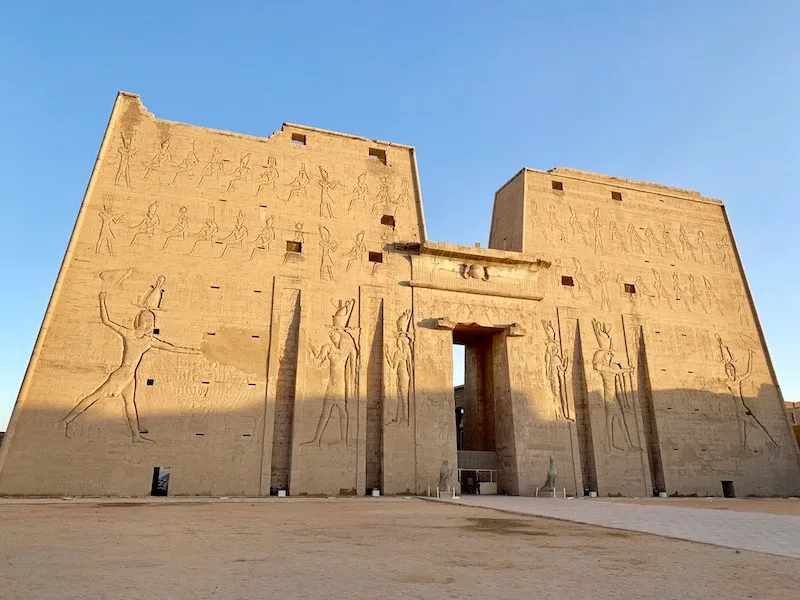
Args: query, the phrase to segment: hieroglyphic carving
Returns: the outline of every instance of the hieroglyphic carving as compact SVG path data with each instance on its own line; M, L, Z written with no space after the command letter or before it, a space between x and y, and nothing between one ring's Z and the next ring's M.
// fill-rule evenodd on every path
M628 252L628 248L623 237L617 228L616 221L612 220L609 223L609 231L610 243L613 248L616 244L622 251L626 253Z
M654 278L653 287L657 298L665 301L669 310L673 310L672 302L669 294L665 288L660 273L657 269L653 268L652 270Z
M214 240L214 236L218 233L219 229L215 219L215 212L213 206L209 208L209 214L203 226L194 237L195 237L195 242L189 254L193 254L200 244L207 242L213 247Z
M546 335L545 352L544 359L545 375L549 384L552 396L554 412L556 419L562 419L570 421L575 421L570 413L566 377L566 373L568 366L568 359L564 357L557 339L555 328L550 320L541 320Z
M99 294L101 322L122 338L122 354L120 365L109 374L104 382L89 394L81 398L68 414L61 419L66 437L70 438L70 425L82 414L96 403L107 398L117 399L121 397L123 401L128 425L132 441L137 442L154 441L144 436L148 432L141 429L138 408L136 404L136 387L137 371L143 357L149 350L154 349L183 354L198 354L200 350L173 345L154 336L153 331L155 324L155 314L149 309L142 309L133 320L133 327L125 327L113 321L109 316L106 302L107 292L103 291Z
M366 173L362 173L358 176L356 186L350 194L352 197L347 210L348 214L352 210L354 203L358 203L361 208L365 208L367 195L368 195L368 187L366 183Z
M548 214L551 232L558 240L566 241L567 237L565 228L561 224L558 218L557 211L557 207L555 203L551 203L548 208Z
M704 314L709 314L709 311L703 298L702 293L697 286L693 274L688 274L688 288L692 305L696 308L698 305Z
M690 242L688 235L682 223L679 227L679 241L682 248L683 255L686 259L690 255L695 262L701 262L698 258L697 248Z
M539 214L538 209L538 204L534 201L530 201L530 216L529 216L532 226L532 232L533 234L538 227L545 241L549 240L547 229L544 224Z
M413 378L413 357L414 327L411 315L411 310L405 310L396 321L395 346L394 351L387 345L385 349L385 354L388 365L394 375L394 382L396 387L397 399L394 415L386 421L386 425L409 426L409 412L411 385Z
M585 291L589 297L591 302L594 302L594 295L592 291L592 284L590 280L583 270L580 261L576 258L573 257L573 261L575 268L575 276L574 280L578 289L578 291Z
M124 281L133 273L135 269L131 267L126 269L116 269L106 270L99 273L99 277L101 281L101 291L107 291L121 286Z
M357 402L359 362L359 352L358 339L355 333L357 329L348 327L355 304L354 299L339 302L333 317L333 327L329 334L329 340L316 352L310 347L313 358L318 366L328 365L328 376L326 388L323 398L323 404L313 439L300 445L321 447L322 439L335 407L339 421L339 438L337 442L347 446L349 438L349 416L352 404Z
M753 350L751 346L755 342L748 337L740 334L740 337L745 346L748 355L745 373L740 373L733 355L730 349L723 341L720 335L716 334L719 351L719 359L723 364L726 377L726 386L734 401L735 407L735 412L739 426L740 450L743 457L747 450L747 434L748 428L754 428L761 431L775 447L779 447L779 445L766 428L753 413L745 401L741 385L752 375Z
M334 218L333 207L335 203L330 191L337 187L338 183L330 179L327 171L323 167L319 166L320 177L318 184L320 187L320 217Z
M401 190L398 196L394 201L392 208L392 215L396 215L398 209L405 206L409 204L411 200L411 197L409 189L409 184L407 180L403 179L401 183Z
M610 310L611 306L609 294L607 286L608 278L603 264L601 264L599 273L595 276L595 280L600 290L600 310Z
M623 451L631 449L638 449L634 443L630 432L629 421L635 422L633 413L632 398L632 367L624 367L620 364L612 362L614 356L610 334L611 329L610 325L599 322L593 318L592 323L599 349L594 353L592 361L593 368L601 378L603 386L603 393L606 422L606 441L608 449L612 448ZM623 432L622 441L615 432L621 427Z
M157 152L150 161L146 161L141 164L146 168L146 170L142 180L147 180L149 175L153 172L159 173L172 162L172 155L170 151L171 138L166 138L159 144L159 148Z
M320 268L320 276L321 280L333 281L334 277L333 270L335 265L330 253L336 251L338 244L331 240L329 229L321 225L319 226L320 238L321 257Z
M207 178L213 177L218 180L220 174L224 174L224 163L221 157L221 152L219 147L215 146L210 157L201 170L200 177L197 186L199 188Z
M600 219L600 213L599 208L595 208L589 221L589 228L593 230L593 249L595 254L599 254L603 252L603 244L601 232L602 225Z
M656 295L649 287L640 274L635 280L634 284L636 291L635 295L645 298L648 302L651 307L655 307L654 299Z
M188 221L187 208L184 206L180 206L179 211L178 222L170 230L166 231L166 238L161 250L165 250L170 240L178 238L185 241L188 231Z
M307 187L311 180L305 169L305 164L301 163L300 169L297 175L287 186L290 190L286 199L287 203L294 198L301 195L306 198L307 194Z
M356 236L354 245L345 256L349 258L346 267L346 271L349 271L353 263L360 264L367 249L364 241L365 231L360 231Z
M153 311L161 311L164 293L164 286L166 282L166 278L162 275L157 278L155 283L149 287L148 291L136 302L136 306L145 309Z
M265 221L264 227L260 231L258 235L253 242L254 245L249 259L251 262L254 258L258 250L263 250L269 252L271 242L275 239L276 235L273 227L274 221L274 217L268 217Z
M220 256L224 257L229 248L243 248L244 242L248 234L248 230L244 224L244 213L240 210L237 216L234 228L222 241L225 244L223 250Z
M719 298L714 290L710 281L707 277L703 276L703 281L706 292L705 292L709 302L709 306L716 306L716 307L720 314L724 316L725 314L723 301Z
M627 232L631 249L632 251L636 251L638 247L638 253L646 254L645 250L644 245L645 240L641 236L633 223L630 223L627 228Z
M645 231L645 238L647 241L649 249L651 254L657 254L662 257L664 256L663 246L663 242L657 237L652 227L647 227Z
M663 244L664 257L671 253L677 258L681 260L681 256L678 251L670 235L670 233L665 224L664 226L662 236Z
M118 149L119 157L118 167L115 178L115 185L120 185L121 179L125 187L131 188L130 175L130 160L135 157L137 151L132 148L132 138L121 135L121 144Z
M390 190L388 182L388 177L381 177L379 189L378 193L375 198L373 204L372 213L387 207L390 205Z
M276 166L276 158L273 156L269 156L267 160L267 164L264 169L259 178L259 183L256 190L255 195L257 197L261 194L263 190L268 189L274 192L276 188L276 183L279 178L279 172Z
M743 291L736 296L737 300L737 314L740 325L744 326L748 326L750 323L748 315L749 311L747 298Z
M715 254L706 238L704 233L702 230L698 230L697 235L696 248L700 259L699 262L705 262L706 260L712 264L716 264L716 259Z
M229 182L225 192L235 191L235 187L239 183L247 180L252 170L249 165L250 159L250 154L246 153L240 158L240 162L239 164L230 175Z
M102 208L99 213L101 224L99 235L95 247L95 254L100 254L100 249L105 248L110 256L114 256L113 247L113 241L116 237L111 226L120 222L125 216L121 213L117 214L113 212L113 195L108 194L104 194Z
M136 229L136 230L128 247L132 247L136 240L141 236L152 238L155 232L155 228L159 224L160 220L157 214L157 210L159 203L156 201L151 204L148 207L146 215L139 224L131 227L131 229Z
M580 235L586 245L591 246L588 237L588 233L580 221L576 212L572 206L568 206L568 208L570 215L568 222L572 230L572 240L575 241L579 235Z
M168 185L174 185L179 183L180 179L187 175L191 179L194 175L194 170L200 162L195 151L194 144L193 142L191 150L188 151L186 155L176 168L176 171L172 180Z
M726 273L727 272L731 272L733 269L733 262L731 256L731 247L728 235L723 235L722 239L719 245L720 249L721 257L721 263Z

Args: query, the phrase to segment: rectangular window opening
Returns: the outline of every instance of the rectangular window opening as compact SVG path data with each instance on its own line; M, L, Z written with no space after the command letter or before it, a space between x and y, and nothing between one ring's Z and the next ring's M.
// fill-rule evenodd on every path
M209 385L210 383L210 381L201 381L201 384L205 385Z
M203 437L204 435L204 433L196 433L195 435L199 437Z
M255 339L259 339L260 336L258 335L252 335L251 338Z
M295 241L286 241L286 251L296 253L302 253L302 243Z
M394 229L395 227L396 222L395 221L395 217L391 215L383 215L381 219L381 224L387 226L388 226Z
M242 437L246 438L250 438L251 436L251 434L242 434Z
M213 289L220 289L220 286L218 285L211 285L210 288Z
M386 151L382 149L373 148L369 148L369 159L376 160L380 162L385 165L387 164L387 160Z
M307 135L293 132L291 135L291 143L298 145L306 145L306 136Z
M159 335L160 333L160 329L158 328L154 328L153 330L153 334L155 335Z
M154 379L147 379L146 381L146 385L151 386L155 385L154 384Z
M266 204L262 204L258 206L260 206L260 208L265 208L266 210L267 206Z
M253 387L257 385L256 383L248 383L248 386L253 386Z
M562 276L561 279L561 285L564 286L570 286L570 287L574 286L574 280L572 276Z
M254 290L254 293L262 293L262 291L260 290Z
M374 252L370 251L368 254L368 258L369 262L378 263L383 263L383 253L381 252Z
M612 191L611 194L612 199L618 201L622 201L622 196L621 192L616 191Z
M560 181L555 181L555 180L551 182L552 186L552 189L558 191L563 191L563 183Z
M626 293L632 294L636 294L636 289L634 284L630 284L626 283L624 285L624 289Z

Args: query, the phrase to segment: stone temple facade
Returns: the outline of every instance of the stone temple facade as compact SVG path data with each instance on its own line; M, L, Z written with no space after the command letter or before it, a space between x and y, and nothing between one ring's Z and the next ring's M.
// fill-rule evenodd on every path
M560 168L549 171L520 170L496 194L488 249L433 242L427 238L414 148L290 124L265 139L156 119L132 93L118 96L0 454L0 495L149 495L168 469L170 495L366 494L412 494L457 484L466 454L491 457L490 489L530 496L557 477L559 492L607 495L779 495L800 493L800 460L723 204L694 192ZM465 383L459 408L454 404L452 344L466 345Z

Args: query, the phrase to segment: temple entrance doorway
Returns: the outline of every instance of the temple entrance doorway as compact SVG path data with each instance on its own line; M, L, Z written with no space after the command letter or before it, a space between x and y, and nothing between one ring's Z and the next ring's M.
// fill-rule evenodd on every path
M497 408L495 386L494 346L503 330L498 328L459 324L453 331L454 358L463 357L463 385L454 385L455 409L455 420L458 462L458 479L462 494L498 494L497 449ZM454 364L454 377L458 377L462 365Z

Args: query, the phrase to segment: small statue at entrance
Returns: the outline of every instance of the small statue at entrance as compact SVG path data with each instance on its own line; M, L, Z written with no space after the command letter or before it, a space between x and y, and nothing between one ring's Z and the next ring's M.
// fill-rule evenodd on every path
M550 455L549 460L549 466L547 474L547 479L545 483L539 491L543 491L554 492L557 488L557 482L558 472L554 461L554 457Z
M452 468L449 464L448 460L443 460L440 470L438 486L437 487L440 492L447 492L450 488L450 484L449 482L452 475Z

